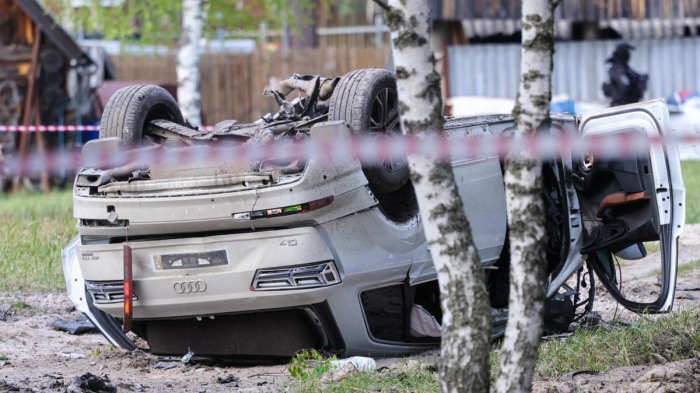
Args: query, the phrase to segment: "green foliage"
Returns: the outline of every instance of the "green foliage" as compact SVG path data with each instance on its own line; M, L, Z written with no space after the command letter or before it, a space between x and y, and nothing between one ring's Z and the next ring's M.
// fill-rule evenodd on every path
M65 282L62 275L61 258L61 250L77 232L75 228L76 222L72 215L71 190L46 194L20 194L0 195L0 258L0 291L16 291L29 290L50 291L65 290Z
M207 18L205 24L206 28L205 35L212 36L219 29L230 31L233 36L242 31L249 31L256 30L261 22L265 22L268 29L283 29L287 23L290 27L295 28L302 24L307 24L311 22L308 18L300 17L313 8L313 2L309 0L297 1L295 6L292 2L283 0L252 0L243 2L238 0L207 0Z
M96 357L101 355L102 353L102 351L98 348L94 348L89 351L89 355L92 356Z
M175 40L180 29L182 2L169 0L124 0L120 2L114 2L115 7L103 7L104 0L83 0L84 7L74 8L72 0L46 0L46 6L55 11L74 26L75 33L81 30L87 33L103 33L107 39L132 40L145 44L170 44Z
M104 0L84 0L85 7L73 8L74 0L45 0L46 7L56 12L75 26L75 30L81 30L87 33L101 33L107 38L147 45L157 44L171 46L177 42L181 30L182 16L182 0L123 0L115 3L114 7L104 7ZM203 0L204 37L215 37L220 31L231 36L235 36L242 31L255 31L261 22L265 22L269 29L281 29L287 24L293 28L297 27L298 23L309 23L305 18L293 17L295 9L299 15L313 6L312 0L298 0L294 5L286 0Z
M287 368L293 378L303 381L319 376L331 369L331 361L337 359L335 355L326 358L314 349L310 350L312 351L303 350L294 356Z

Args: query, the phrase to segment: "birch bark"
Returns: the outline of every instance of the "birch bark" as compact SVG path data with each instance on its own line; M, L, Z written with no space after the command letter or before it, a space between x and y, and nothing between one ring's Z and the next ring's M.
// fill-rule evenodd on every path
M200 40L202 36L203 22L202 0L182 0L182 33L178 50L176 70L178 82L178 101L184 117L191 124L197 126L201 125L201 106L199 65L200 57Z
M422 222L432 258L438 273L443 317L442 345L439 372L442 392L488 392L491 319L489 300L485 285L485 276L474 245L471 232L456 185L450 162L420 155L409 155L408 159L412 182L416 192ZM425 0L391 0L387 10L387 21L390 27L403 134L423 139L443 134L443 120L440 78L434 67L435 60L430 45L429 9Z
M545 216L542 197L541 161L526 152L514 152L507 160L505 174L506 196L507 200L511 264L510 269L510 287L508 320L500 358L500 370L495 387L498 393L530 392L532 385L532 378L543 328L543 316L546 286L545 227ZM545 128L549 125L549 107L551 99L551 78L553 67L554 37L553 20L554 0L522 0L522 56L520 86L513 114L517 125L517 138Z

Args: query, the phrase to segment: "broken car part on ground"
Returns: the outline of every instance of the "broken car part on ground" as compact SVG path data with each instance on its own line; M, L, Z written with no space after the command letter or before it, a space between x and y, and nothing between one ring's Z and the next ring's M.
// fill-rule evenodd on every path
M134 163L117 169L99 162L78 172L74 188L74 210L79 234L63 251L63 267L71 300L113 344L132 350L136 346L124 332L129 330L146 341L153 354L211 356L238 359L288 359L301 349L315 349L343 355L395 355L419 351L439 344L441 312L436 274L428 250L405 160L384 159L378 164L365 164L353 156L340 154L328 162L312 158L282 157L235 165L184 165L170 162ZM684 190L676 145L654 146L634 161L565 155L544 165L544 198L548 216L548 268L546 325L550 332L562 331L590 310L595 294L594 273L621 304L634 311L668 312L673 306L676 279L678 239L684 224ZM105 109L99 140L85 145L86 150L152 149L205 151L212 145L270 144L314 138L334 137L340 143L361 134L390 139L399 133L399 110L394 75L385 70L365 68L334 79L296 75L265 92L279 102L280 111L247 125L227 120L208 133L188 125L171 96L156 86L130 86L114 95ZM494 335L501 334L507 317L509 252L507 244L506 202L501 161L496 155L452 158L455 176L488 282L495 325ZM551 132L598 137L622 133L672 137L667 108L660 100L578 116L555 115ZM639 259L646 254L644 242L660 242L661 290L649 299L630 298L620 290L621 280L615 266L616 258ZM514 127L512 118L501 116L447 119L446 131L451 139L509 136ZM291 102L286 99L293 90L305 93Z

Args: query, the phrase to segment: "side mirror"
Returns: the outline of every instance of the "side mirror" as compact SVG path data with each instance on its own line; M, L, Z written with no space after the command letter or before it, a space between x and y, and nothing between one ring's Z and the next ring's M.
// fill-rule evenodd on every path
M627 260L638 260L643 258L647 256L647 252L644 244L640 242L632 245L615 253L616 256L622 259Z

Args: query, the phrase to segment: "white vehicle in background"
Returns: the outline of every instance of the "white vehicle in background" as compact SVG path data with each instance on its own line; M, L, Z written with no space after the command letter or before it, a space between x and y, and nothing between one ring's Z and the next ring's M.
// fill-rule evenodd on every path
M431 260L405 161L387 160L367 165L349 154L340 153L331 162L287 156L230 166L135 161L117 169L101 161L78 172L74 189L74 210L79 234L63 251L63 265L70 298L113 344L132 350L136 346L125 330L144 338L152 353L163 355L195 355L241 359L287 359L301 349L313 348L343 355L394 355L414 352L439 344L441 312L435 270ZM673 307L678 255L678 238L683 228L685 195L676 146L654 146L635 160L616 160L568 154L543 165L548 243L547 260L547 330L566 331L571 323L589 312L594 300L593 270L615 299L634 312L666 313ZM216 145L264 144L331 136L341 142L367 132L379 138L397 134L399 110L393 74L381 69L358 70L336 79L296 75L267 92L279 102L281 111L250 124L222 122L211 132L188 126L171 96L155 86L126 87L110 99L101 122L101 139L85 145L84 155L107 151L118 156L123 150L208 153ZM502 163L498 156L482 155L452 158L455 177L487 277L497 334L502 332L508 296L509 255ZM672 137L668 112L662 100L575 116L553 116L559 131L585 137L625 133ZM633 298L622 292L614 258L633 260L646 256L644 242L660 242L661 291L650 299ZM499 137L513 131L513 120L505 115L446 119L448 138ZM290 102L285 97L295 89L307 94ZM578 285L570 287L565 283L576 276Z

